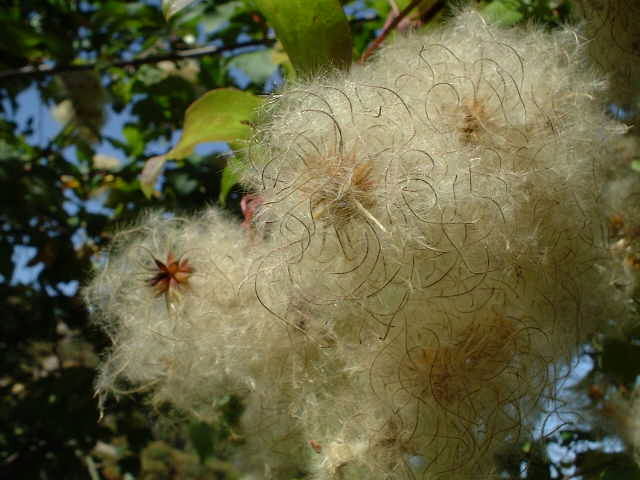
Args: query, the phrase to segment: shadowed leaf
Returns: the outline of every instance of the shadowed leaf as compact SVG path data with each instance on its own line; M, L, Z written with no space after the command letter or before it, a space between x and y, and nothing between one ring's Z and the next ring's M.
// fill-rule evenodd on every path
M351 62L352 44L350 29L346 16L338 0L255 0L255 4L266 17L268 22L274 29L278 38L282 43L297 72L304 76L311 76L323 70L333 67L347 69Z
M226 199L233 186L237 184L240 179L240 173L243 167L243 161L238 157L239 153L236 153L234 157L230 157L223 171L220 186L220 192L218 201L221 206L226 206Z
M201 463L205 462L207 458L213 454L214 446L214 432L210 425L204 422L199 422L195 423L192 423L189 429L189 433L190 439L200 459Z

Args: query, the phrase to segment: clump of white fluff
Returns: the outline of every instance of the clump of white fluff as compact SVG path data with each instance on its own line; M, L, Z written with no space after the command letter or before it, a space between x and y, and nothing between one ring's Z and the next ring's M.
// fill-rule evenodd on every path
M214 208L200 214L181 218L152 213L144 215L137 224L119 232L85 293L93 317L110 335L113 346L101 366L96 388L102 400L106 394L120 395L135 392L150 392L152 402L157 405L167 402L200 418L212 421L216 419L218 401L222 395L234 394L243 398L245 405L244 420L247 450L242 461L261 471L266 464L276 478L291 476L303 468L308 446L300 435L298 423L286 413L294 410L296 397L303 398L296 389L301 382L316 383L337 382L334 376L318 372L313 363L322 353L317 344L308 342L299 327L276 321L261 304L255 290L253 259L258 258L265 247L254 243L238 223ZM169 254L177 260L187 260L191 271L188 281L171 287L163 293L154 288L151 281L159 272L157 261L167 264ZM278 279L274 276L270 279L276 288ZM276 454L280 448L287 454ZM331 366L330 360L322 365Z
M249 265L244 261L246 244L241 228L214 211L209 211L199 217L187 218L168 217L155 213L145 215L138 224L118 234L102 268L86 292L94 316L111 335L114 347L107 361L103 364L97 386L99 391L135 388L153 390L157 401L168 400L187 408L209 402L227 375L224 338L229 332L230 323L236 323L239 335L246 322L248 298L242 298L240 288ZM155 260L165 263L169 254L178 259L187 259L193 271L186 285L172 287L164 294L152 288L149 282L159 272ZM211 391L189 387L196 384ZM211 370L220 371L212 377Z
M599 98L605 86L587 64L579 36L569 29L550 34L536 30L499 30L474 12L464 12L446 28L426 36L416 35L386 47L373 63L338 78L293 86L274 99L267 123L257 143L247 181L264 199L257 225L276 247L263 261L270 271L283 270L290 279L289 295L317 308L339 305L332 315L313 317L336 342L335 350L353 377L351 389L326 396L323 411L336 410L332 421L322 424L314 417L303 418L308 436L321 445L342 445L316 457L317 478L340 478L338 472L365 469L369 478L388 475L465 475L491 471L490 455L506 441L516 441L529 417L558 380L557 361L569 359L580 342L619 311L619 300L609 293L607 234L601 207L603 172L610 137L622 131L603 114ZM264 301L276 315L294 322L296 317L286 303ZM425 461L420 472L407 459L416 457ZM258 292L266 276L256 275Z
M577 346L599 327L619 317L624 307L612 282L602 184L609 139L622 131L602 113L598 99L605 85L586 65L580 38L570 29L548 34L534 28L505 30L487 24L479 14L466 10L442 30L401 39L382 50L372 63L345 73L288 87L271 101L258 135L247 151L252 165L244 181L263 201L253 226L261 235L248 235L214 210L183 220L152 215L123 235L87 292L90 305L113 339L114 349L103 365L98 389L147 388L157 401L169 401L200 416L215 416L215 398L233 392L245 397L244 429L250 453L242 457L257 478L280 478L305 469L316 479L480 478L494 476L493 457L505 444L520 440L549 400ZM194 269L187 286L173 295L157 297L147 283L154 258L165 259L168 253L188 258Z

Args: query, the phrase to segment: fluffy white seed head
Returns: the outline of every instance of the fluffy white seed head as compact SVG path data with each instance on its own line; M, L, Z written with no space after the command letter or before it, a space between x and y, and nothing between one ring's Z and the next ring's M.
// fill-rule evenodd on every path
M245 308L236 291L245 266L239 264L242 257L238 240L242 238L221 215L210 213L200 218L185 219L168 218L156 212L147 215L136 225L118 234L101 270L85 292L94 315L112 337L113 350L103 365L97 387L99 391L138 389L153 389L157 401L170 400L181 406L191 407L192 395L206 397L206 392L196 392L185 385L212 376L208 366L203 365L203 351L209 350L205 345L216 338L215 326L220 324L223 316L231 319ZM164 293L150 284L159 271L157 260L167 265L170 254L177 259L186 260L193 271L184 284L171 285ZM217 382L224 380L226 372L212 368ZM216 240L209 244L209 236Z
M504 30L487 24L479 14L465 10L444 29L402 38L384 48L370 64L304 84L290 85L268 103L260 131L247 153L252 165L244 181L262 201L251 235L214 210L184 220L152 214L121 235L86 294L96 316L115 342L98 382L99 390L149 389L155 401L167 401L207 419L215 416L215 398L233 392L246 398L242 429L248 440L244 464L259 478L281 478L307 468L318 479L493 478L492 458L503 446L521 440L567 370L557 367L569 361L589 334L618 318L625 308L613 283L606 217L613 204L603 188L610 139L624 130L605 117L599 99L606 84L588 67L579 35L569 29L547 34L535 28ZM163 292L154 258L170 264L168 254L187 260L191 270Z
M426 36L415 35L384 48L373 63L342 76L289 87L273 102L267 123L252 151L254 167L245 180L265 199L256 225L276 246L268 256L269 271L284 271L290 280L289 295L316 306L341 306L322 323L337 344L363 400L353 403L345 397L327 397L326 408L341 405L333 430L307 427L310 437L322 445L347 445L340 452L359 452L352 461L385 472L407 469L407 459L417 455L427 463L422 474L489 472L487 459L505 440L516 441L542 399L559 379L556 362L569 360L582 340L621 311L610 291L608 240L601 205L609 139L623 131L603 115L601 97L605 85L588 66L580 37L571 29L549 34L536 30L499 30L472 12L463 12L446 28ZM335 465L349 461L318 457L327 478L339 478ZM285 317L288 308L276 301L272 310ZM380 453L380 442L390 446L391 460ZM353 448L366 440L367 450ZM348 425L348 418L358 418L357 425Z

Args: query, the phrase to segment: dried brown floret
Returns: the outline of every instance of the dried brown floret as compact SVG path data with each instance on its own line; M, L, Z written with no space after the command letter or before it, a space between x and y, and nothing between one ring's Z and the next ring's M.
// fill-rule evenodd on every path
M321 183L312 181L300 188L310 195L312 217L339 229L343 227L356 217L364 215L368 219L374 222L378 227L382 228L382 224L369 212L376 204L373 193L374 184L371 178L372 169L371 162L359 160L355 152L343 155L330 155L326 158L310 159L312 173L314 177L322 179Z
M640 259L637 254L630 253L625 257L624 266L631 270L636 271L640 270Z
M173 254L169 252L165 263L159 260L154 257L153 259L156 266L157 270L154 276L148 279L148 285L154 289L157 295L168 295L173 292L176 288L187 287L190 276L196 271L189 264L189 260L185 258L176 259Z
M486 109L484 104L485 103L475 98L473 101L467 101L462 104L463 120L461 129L462 139L465 143L469 143L477 141L477 137L486 127L489 120L489 114Z
M499 382L495 381L497 374L507 366L514 355L513 337L515 330L512 322L500 315L485 324L473 323L462 330L450 344L431 348L424 348L416 352L417 356L412 359L413 368L421 375L426 374L433 398L441 404L450 405L462 400L472 391L486 387Z
M625 224L624 219L622 215L618 214L615 214L610 217L609 222L609 230L610 238L616 238L624 235Z

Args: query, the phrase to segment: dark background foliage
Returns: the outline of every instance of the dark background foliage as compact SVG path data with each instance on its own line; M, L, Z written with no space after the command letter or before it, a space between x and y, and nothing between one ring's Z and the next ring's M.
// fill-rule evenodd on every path
M219 201L222 171L228 159L224 145L198 151L184 160L169 162L155 189L143 192L139 177L148 158L165 153L175 142L186 108L203 93L214 88L235 86L261 95L271 90L292 70L262 15L241 0L203 1L165 21L159 1L110 0L5 0L0 7L0 293L4 303L0 334L0 479L129 479L236 478L233 467L226 461L243 436L236 426L243 407L239 398L219 398L221 421L215 425L203 424L181 412L148 407L141 392L108 403L105 417L99 423L97 401L93 396L94 369L109 341L89 320L80 292L97 252L108 243L116 226L134 220L146 207L185 213ZM622 479L640 478L636 464L620 449L608 452L601 443L608 435L606 428L577 420L537 442L514 446L499 459L508 478L569 478L582 474L583 478ZM639 330L617 340L597 339L584 350L594 366L574 391L595 415L606 408L606 391L631 392L640 369ZM568 18L569 2L497 0L476 4L489 9L505 24L535 18L552 28ZM346 4L354 42L354 59L360 56L391 12L387 0L363 0ZM437 6L413 15L413 23L435 22L448 12L448 2L428 2ZM243 192L236 186L226 196L225 207L241 216L238 204ZM566 461L547 456L548 445L564 447ZM61 124L44 129L52 110Z

